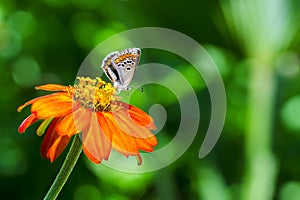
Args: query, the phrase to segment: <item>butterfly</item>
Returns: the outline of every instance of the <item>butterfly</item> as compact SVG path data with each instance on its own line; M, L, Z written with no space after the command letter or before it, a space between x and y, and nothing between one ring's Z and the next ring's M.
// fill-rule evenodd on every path
M139 63L141 54L141 50L138 48L128 48L121 51L115 51L107 55L103 60L101 68L103 69L106 75L112 82L118 93L122 90L130 90L129 84L130 84L134 76L137 67Z

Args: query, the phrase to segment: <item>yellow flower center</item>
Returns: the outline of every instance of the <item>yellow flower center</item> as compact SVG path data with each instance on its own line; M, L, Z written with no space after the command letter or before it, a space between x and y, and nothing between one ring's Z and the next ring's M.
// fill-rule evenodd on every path
M100 78L96 77L96 79L92 79L88 77L77 77L78 83L74 85L73 90L73 99L78 102L84 107L92 110L97 112L102 111L111 111L111 105L112 101L116 99L114 95L113 95L115 92L115 88L109 83L107 83Z

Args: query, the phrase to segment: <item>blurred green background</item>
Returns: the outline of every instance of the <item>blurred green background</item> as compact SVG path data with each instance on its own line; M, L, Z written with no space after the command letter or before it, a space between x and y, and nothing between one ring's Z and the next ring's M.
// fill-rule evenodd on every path
M52 164L40 156L39 149L42 138L35 135L36 124L20 136L17 132L18 125L29 113L29 109L25 109L20 115L15 109L25 101L46 93L34 91L34 86L46 83L72 84L83 59L97 44L114 34L137 27L157 26L177 30L191 37L203 45L220 69L226 89L227 97L227 114L224 128L220 139L211 153L203 159L198 159L198 153L208 126L210 115L210 102L208 92L204 84L195 77L200 76L183 60L165 52L143 52L142 63L153 62L162 63L175 68L189 80L197 94L201 112L201 121L197 136L188 151L179 159L164 169L146 174L130 174L118 172L103 165L93 165L82 155L58 199L118 199L122 200L135 199L176 199L233 200L237 199L260 200L274 199L287 200L300 199L300 164L299 160L300 144L300 68L299 55L300 29L299 0L251 0L177 1L99 0L69 0L65 1L53 0L30 1L0 0L0 107L1 111L0 130L0 185L1 199L41 199L49 188L64 159L66 152ZM176 133L180 119L178 103L175 97L166 88L145 85L145 92L137 91L133 102L145 110L152 104L161 103L165 108L168 114L166 125L158 136L160 147L168 143Z

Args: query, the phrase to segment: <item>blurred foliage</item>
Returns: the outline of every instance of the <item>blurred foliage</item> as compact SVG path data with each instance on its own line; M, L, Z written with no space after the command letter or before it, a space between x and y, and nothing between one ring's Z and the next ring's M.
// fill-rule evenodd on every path
M0 107L1 111L0 122L0 162L1 194L3 199L41 199L49 188L64 159L66 152L53 164L41 157L39 151L42 138L35 135L36 126L30 127L24 135L17 134L17 127L29 112L29 107L20 114L16 112L16 107L28 100L45 93L34 90L34 86L46 83L72 84L84 58L99 43L114 34L133 28L151 26L165 27L179 31L191 37L202 44L219 68L225 84L227 96L227 115L222 135L216 146L208 156L200 160L197 155L210 119L210 101L208 92L201 78L191 66L183 60L171 54L146 50L143 54L141 63L153 62L162 63L174 68L187 78L197 94L200 106L201 116L199 131L192 145L182 157L168 167L155 172L143 174L129 174L115 171L103 165L93 165L82 155L58 199L118 199L122 200L135 199L241 199L242 188L247 171L247 157L246 152L249 104L249 89L252 85L250 73L255 59L267 60L275 77L272 113L258 113L262 117L271 115L270 146L278 165L277 172L270 179L274 188L267 192L274 198L282 200L300 199L300 164L299 160L300 142L300 102L299 19L299 2L295 0L282 1L278 0L250 1L231 0L221 1L159 1L115 0L109 1L99 0L70 0L66 1L54 0L31 1L1 0L0 5ZM158 136L160 148L171 140L176 133L180 121L179 106L175 96L166 88L155 85L145 85L143 93L137 90L133 96L132 103L146 110L153 104L163 104L168 116L165 124ZM262 171L268 172L270 168L266 167ZM265 135L264 131L257 134Z

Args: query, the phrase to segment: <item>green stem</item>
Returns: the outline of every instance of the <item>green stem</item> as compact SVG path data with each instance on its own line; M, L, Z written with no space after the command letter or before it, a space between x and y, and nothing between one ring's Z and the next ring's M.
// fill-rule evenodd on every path
M65 160L51 187L45 197L44 200L52 200L56 199L61 190L66 182L76 163L79 157L82 150L81 145L81 140L78 134L76 134L73 140L72 144Z
M245 140L245 144L246 172L244 181L242 199L247 200L262 200L273 199L274 190L277 172L277 166L276 159L272 151L273 125L274 108L275 104L274 99L276 83L272 68L269 63L265 63L253 62L250 70L251 70L248 107L248 121Z

